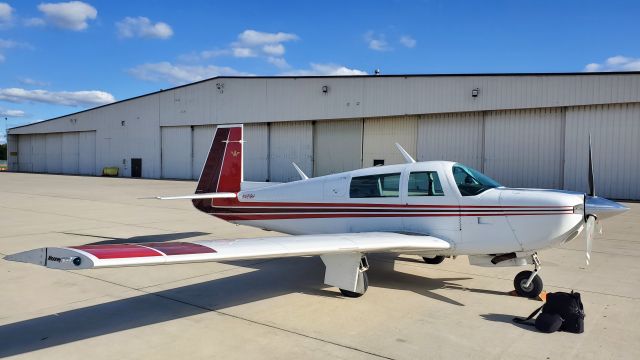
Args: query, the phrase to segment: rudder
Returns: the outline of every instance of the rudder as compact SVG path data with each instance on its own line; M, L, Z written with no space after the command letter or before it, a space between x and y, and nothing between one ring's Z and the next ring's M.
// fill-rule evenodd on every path
M243 176L243 124L237 125L219 125L216 130L209 153L203 167L195 193L235 192L239 192ZM194 207L206 212L211 206L211 201L207 199L193 200Z

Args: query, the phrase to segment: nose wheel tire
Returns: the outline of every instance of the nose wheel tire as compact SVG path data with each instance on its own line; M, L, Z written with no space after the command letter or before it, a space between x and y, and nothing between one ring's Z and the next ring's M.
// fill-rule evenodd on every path
M361 297L367 291L368 287L368 277L365 271L362 274L363 277L364 289L363 293L360 293L347 290L343 289L339 289L341 293L344 297L355 298Z
M437 256L433 257L422 257L425 263L430 264L438 264L442 263L445 258L444 256Z
M528 280L532 273L532 271L522 271L515 276L514 281L514 287L518 295L522 297L532 298L536 298L542 292L543 288L543 282L539 275L535 276L529 286L525 286Z

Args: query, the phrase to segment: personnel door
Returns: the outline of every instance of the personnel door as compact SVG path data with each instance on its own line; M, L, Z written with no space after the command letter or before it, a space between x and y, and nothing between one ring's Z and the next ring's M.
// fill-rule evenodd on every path
M459 200L457 195L450 186L443 169L436 165L425 167L422 163L420 167L408 167L403 176L402 202L406 205L403 221L405 231L431 235L454 243L460 241L460 221Z

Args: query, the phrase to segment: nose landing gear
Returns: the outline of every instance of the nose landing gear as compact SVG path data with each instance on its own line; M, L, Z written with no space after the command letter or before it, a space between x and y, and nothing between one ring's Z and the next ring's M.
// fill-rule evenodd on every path
M523 271L517 274L514 279L514 287L518 295L524 297L531 298L535 298L539 296L543 289L543 282L541 278L538 273L541 268L540 262L536 253L532 254L532 260L535 267L533 271Z

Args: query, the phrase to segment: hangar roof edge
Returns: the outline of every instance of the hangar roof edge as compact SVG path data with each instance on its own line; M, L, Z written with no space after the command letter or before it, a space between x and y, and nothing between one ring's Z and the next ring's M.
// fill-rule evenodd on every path
M518 76L578 76L621 75L640 75L640 71L624 71L622 72L559 72L555 73L551 72L531 73L469 73L449 74L445 73L439 74L401 74L379 75L353 75L317 76L218 76L209 78L148 93L102 105L67 114L36 122L19 126L8 128L10 130L22 128L79 114L105 107L173 90L218 79L297 79L350 78L398 78L402 77L406 78L413 77L472 77L495 76L499 77Z

